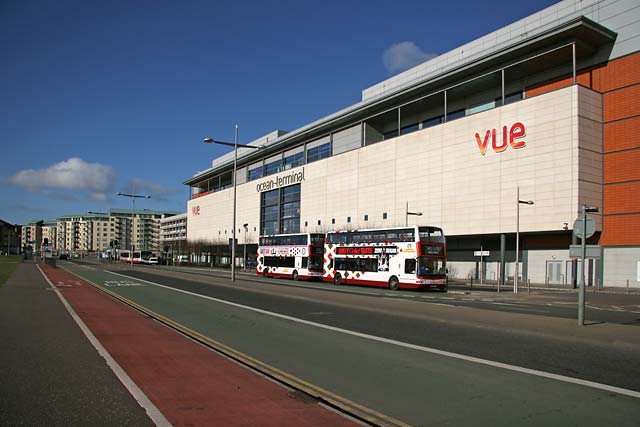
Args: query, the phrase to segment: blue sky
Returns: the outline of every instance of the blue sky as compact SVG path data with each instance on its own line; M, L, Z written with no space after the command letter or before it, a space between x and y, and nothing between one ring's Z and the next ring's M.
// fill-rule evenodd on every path
M152 196L136 204L138 208L185 211L190 190L181 183L198 171L208 168L212 159L226 152L225 148L202 143L205 136L232 141L234 125L238 123L243 144L277 129L292 130L360 101L362 90L426 59L448 51L555 3L551 1L512 2L503 0L442 2L418 1L171 1L66 1L0 0L0 219L19 224L76 213L130 207L130 200L115 196L118 191L130 192L134 182L137 192Z

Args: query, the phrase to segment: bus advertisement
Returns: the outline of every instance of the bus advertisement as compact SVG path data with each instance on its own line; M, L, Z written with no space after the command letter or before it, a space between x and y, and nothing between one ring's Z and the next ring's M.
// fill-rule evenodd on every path
M440 228L428 226L417 226L388 229L379 229L329 232L326 238L324 264L324 281L332 282L337 285L348 284L383 287L395 290L401 288L413 289L436 288L445 291L448 285L446 273L446 246L444 234Z
M290 234L261 236L259 240L256 273L268 277L290 278L294 280L303 279L323 279L323 249L325 235L320 233L302 233L300 234Z

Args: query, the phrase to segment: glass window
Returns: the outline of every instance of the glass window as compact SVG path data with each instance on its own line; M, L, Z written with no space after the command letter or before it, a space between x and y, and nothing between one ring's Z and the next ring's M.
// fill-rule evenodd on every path
M463 117L465 116L465 109L461 109L461 110L454 111L447 114L447 121L448 121Z
M329 157L331 153L331 146L329 142L324 144L313 148L308 149L307 154L307 163L310 163L314 161Z
M417 274L422 276L426 275L430 275L439 274L441 275L446 273L446 261L443 259L436 259L424 257L418 257L418 269Z
M261 161L248 166L248 179L249 181L254 180L260 178L264 176L264 173L263 162Z
M506 94L505 97L505 105L522 100L523 98L523 93L522 91L518 91L510 94ZM502 105L502 98L500 97L495 99L495 105L498 106Z
M414 259L406 259L405 262L405 267L404 272L407 274L415 274L416 270L416 260Z
M269 175L277 173L281 171L282 169L282 159L280 155L279 155L274 158L272 158L268 159L265 163L264 171L265 175Z
M291 234L300 232L300 184L286 187L262 193L261 198L261 234ZM289 236L291 241L295 236ZM302 235L300 238L306 238Z
M398 130L396 129L394 129L383 134L383 139L385 140L393 138L398 136Z
M289 155L285 155L284 161L283 170L287 170L304 164L304 151L300 151L300 152Z
M401 128L401 134L407 134L419 130L419 123L415 123Z
M231 186L232 184L232 172L228 172L220 176L220 185L222 188L226 188Z

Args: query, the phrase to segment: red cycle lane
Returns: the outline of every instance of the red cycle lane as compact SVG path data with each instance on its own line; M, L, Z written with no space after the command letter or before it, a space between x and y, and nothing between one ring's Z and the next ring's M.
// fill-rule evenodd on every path
M358 424L322 406L312 399L298 399L299 395L200 345L147 317L61 269L44 266L43 271L95 336L115 360L168 420L175 426L353 426Z

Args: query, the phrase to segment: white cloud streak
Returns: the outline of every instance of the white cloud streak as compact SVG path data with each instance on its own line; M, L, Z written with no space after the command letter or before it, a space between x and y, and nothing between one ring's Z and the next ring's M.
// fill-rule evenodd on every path
M383 62L386 68L390 73L394 73L406 70L414 66L433 58L437 56L436 54L426 53L421 50L413 41L406 41L391 45L383 54Z
M174 188L148 182L137 178L129 181L126 186L122 191L127 192L132 191L133 188L137 194L139 193L149 195L156 201L169 201L172 196L179 192Z
M106 200L108 194L111 190L115 176L112 166L95 163L89 163L79 158L70 158L70 159L57 163L44 169L35 170L31 169L20 171L5 181L9 183L26 189L33 192L39 192L47 188L52 188L72 190L82 190L91 192L90 197L96 200Z

